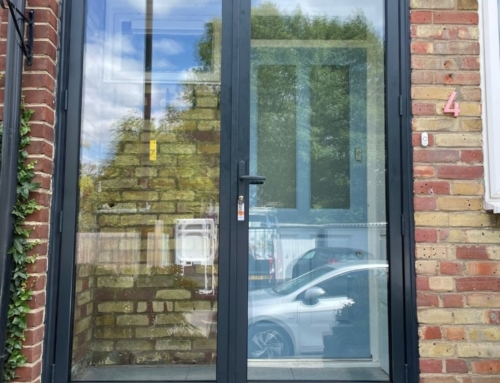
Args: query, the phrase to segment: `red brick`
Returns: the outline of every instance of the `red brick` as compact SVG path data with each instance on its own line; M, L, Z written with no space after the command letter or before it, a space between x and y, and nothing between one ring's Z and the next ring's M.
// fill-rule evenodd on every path
M440 273L444 275L463 275L463 264L458 262L444 262L444 261L440 263Z
M420 307L438 307L439 305L439 297L437 294L433 293L425 293L421 291L417 291L417 306ZM428 283L428 279L426 282Z
M32 109L34 112L32 116L32 119L40 122L45 122L51 125L53 125L55 120L55 113L53 109L47 106L37 106L27 105L27 108Z
M43 292L34 292L32 295L31 300L28 301L28 304L32 310L39 308L43 308L45 306L46 300L46 296L45 291L41 291Z
M435 195L433 194L440 195L450 195L450 183L446 181L414 181L414 193L416 194Z
M438 373L442 372L442 362L441 360L431 359L420 359L419 363L420 371L423 373Z
M44 291L46 286L46 276L45 274L43 275L38 275L30 276L27 283L27 286L31 288L33 292L37 292Z
M16 373L18 376L17 381L24 382L30 382L41 375L41 361L39 361L33 365L22 367L16 369Z
M45 208L35 212L28 216L26 222L29 224L33 222L36 222L49 223L49 209Z
M32 137L36 137L45 139L51 142L55 141L54 140L54 129L51 127L43 123L31 123L31 129Z
M454 72L452 73L448 73L444 74L440 73L435 75L435 84L456 85L480 85L480 74L475 72L473 73L458 73Z
M483 177L483 166L472 166L450 165L437 165L437 174L438 178L451 179L479 179Z
M41 186L39 186L41 189L50 190L51 184L51 176L49 175L45 175L38 173L37 173L34 178L32 182L37 183Z
M54 92L55 86L54 82L54 78L47 74L39 73L28 73L23 73L22 84L23 88L30 88L47 89L52 92Z
M464 299L463 295L457 294L444 294L441 296L443 307L450 308L455 308L464 307Z
M48 249L48 244L46 243L37 243L35 246L29 253L30 256L36 256L36 262L42 262L47 255Z
M427 24L432 22L432 12L430 11L411 11L410 16L411 23L423 24Z
M457 259L487 259L489 258L487 250L485 246L458 246L456 250L456 255Z
M479 374L500 374L500 360L489 360L485 361L475 361L471 362L472 373L473 372Z
M500 291L500 278L490 277L466 277L462 278L456 278L456 287L457 291Z
M461 153L461 161L464 162L482 162L483 160L483 154L482 150L462 150Z
M416 242L428 242L433 243L437 242L437 238L438 238L436 229L420 228L416 228L415 231L415 238Z
M468 371L468 367L466 361L463 359L449 359L447 360L446 361L446 372L451 373L467 373Z
M438 11L433 14L435 24L470 24L477 25L479 18L477 12L467 12L445 11Z
M422 334L423 339L429 340L432 339L441 339L442 335L441 330L439 326L428 326L423 329Z
M468 274L473 275L499 275L500 267L500 262L468 262L467 265L467 270Z
M417 162L440 163L457 162L460 158L460 152L457 150L452 150L438 149L440 150L432 149L431 150L425 149L421 149L419 150L414 150L414 161Z
M36 327L42 324L43 324L44 316L44 310L38 310L40 311L31 312L26 315L27 322L27 326L31 328Z
M432 54L434 49L434 47L432 43L428 42L424 42L420 41L421 42L412 42L410 46L410 47L412 54Z
M24 99L26 104L44 104L52 106L55 104L55 97L53 93L46 89L29 89L23 91Z
M57 32L51 25L47 24L37 24L35 28L34 29L34 38L37 39L47 39L56 44L58 39Z
M26 339L24 343L26 345L34 345L39 343L42 342L43 338L44 331L44 327L42 324L41 326L34 328L28 328L25 333L26 337Z
M414 176L420 178L430 178L435 176L436 175L435 168L431 166L414 166L413 171Z
M29 7L44 8L50 8L55 15L59 15L59 4L57 1L51 0L28 0L28 2L27 3Z
M49 175L53 173L53 162L52 160L48 158L38 157L34 158L30 157L29 159L28 157L28 162L34 162L34 171L44 173Z
M432 197L419 197L415 196L414 199L414 209L418 211L429 211L436 210L437 208L436 199Z
M416 278L416 285L417 291L426 291L430 290L429 283L429 279L428 277L418 276Z
M47 193L33 192L32 191L31 195L37 202L39 205L47 207L49 206L51 199L51 195Z
M37 361L41 358L42 352L42 344L39 344L32 347L24 347L22 353L26 356L27 360L27 363L33 363Z
M53 60L46 56L36 56L32 63L31 67L25 66L25 73L32 72L47 72L52 78L56 78L57 74L56 64Z

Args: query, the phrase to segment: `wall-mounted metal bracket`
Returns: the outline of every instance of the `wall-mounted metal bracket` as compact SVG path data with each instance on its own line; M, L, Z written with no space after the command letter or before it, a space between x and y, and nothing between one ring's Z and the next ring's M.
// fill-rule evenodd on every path
M34 31L34 14L35 14L34 10L28 11L28 17L18 10L15 4L10 0L0 0L0 7L4 9L9 9L12 19L15 24L16 31L20 40L20 47L23 53L26 58L26 64L31 67L32 64L33 53ZM23 22L27 23L27 31L28 35L26 44L24 41L23 32L19 23L19 16L21 17Z

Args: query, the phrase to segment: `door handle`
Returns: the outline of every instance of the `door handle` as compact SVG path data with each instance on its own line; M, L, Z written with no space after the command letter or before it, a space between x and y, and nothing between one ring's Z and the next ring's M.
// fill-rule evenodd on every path
M247 181L250 183L248 184L261 185L265 183L266 177L262 176L258 176L244 175L245 176L240 176L240 180L243 181Z
M246 172L245 162L240 160L238 168L238 173L240 186L240 194L243 194L243 190L241 188L244 187L244 182L249 182L247 183L257 185L261 185L265 182L266 178L267 177L261 176L247 175Z

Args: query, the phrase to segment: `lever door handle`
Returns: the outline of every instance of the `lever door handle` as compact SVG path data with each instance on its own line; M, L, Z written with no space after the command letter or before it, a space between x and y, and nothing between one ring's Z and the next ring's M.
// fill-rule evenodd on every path
M266 178L267 177L261 176L255 176L247 175L243 175L241 176L240 177L240 181L248 181L250 185L251 184L257 185L261 185L265 182Z

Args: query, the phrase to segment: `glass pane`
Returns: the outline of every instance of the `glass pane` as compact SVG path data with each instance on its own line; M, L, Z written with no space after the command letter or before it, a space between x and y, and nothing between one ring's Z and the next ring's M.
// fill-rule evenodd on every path
M385 189L384 12L384 0L353 0L347 3L316 0L308 3L280 0L272 1L252 0L250 162L251 174L265 175L267 179L263 186L252 185L250 190L248 340L248 380L294 380L389 381L388 298Z
M116 381L215 380L217 321L217 278L220 128L219 124L221 4L218 0L194 0L189 2L101 0L87 0L86 5L85 56L84 63L79 186L80 190L76 258L76 274L71 379L79 381Z

